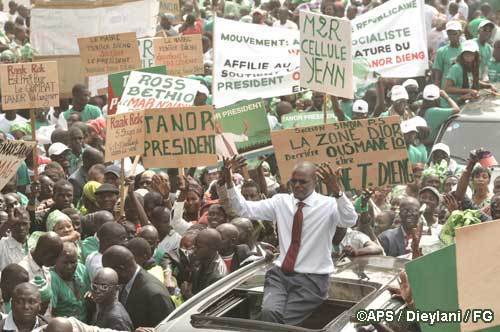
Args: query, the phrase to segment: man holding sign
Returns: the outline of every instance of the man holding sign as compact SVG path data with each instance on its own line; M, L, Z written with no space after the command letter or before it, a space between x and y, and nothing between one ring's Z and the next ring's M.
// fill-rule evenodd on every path
M357 214L351 201L341 192L340 169L334 172L329 166L317 168L313 163L302 161L296 164L292 172L290 182L293 194L277 194L269 199L258 201L246 201L234 187L229 160L224 159L224 181L228 189L228 199L233 210L241 217L258 220L275 220L277 224L280 249L280 254L273 267L266 272L261 317L263 321L292 325L297 325L304 321L327 297L330 283L329 276L335 270L331 256L332 248L332 239L338 227L353 227L357 219ZM319 176L333 197L328 197L315 192L315 187Z

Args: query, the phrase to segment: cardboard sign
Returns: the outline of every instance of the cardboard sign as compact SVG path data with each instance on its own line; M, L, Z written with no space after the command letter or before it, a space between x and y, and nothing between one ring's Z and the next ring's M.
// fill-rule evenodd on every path
M172 76L132 71L129 76L126 86L119 104L118 112L130 110L138 110L162 108L185 107L193 106L200 82L195 80Z
M144 153L144 111L138 111L108 116L106 120L106 134L105 157L105 162L113 161L132 156L141 155Z
M108 115L114 115L117 111L118 105L129 77L131 71L127 71L108 75ZM152 73L161 74L167 74L165 66L157 66L155 67L144 68L137 71Z
M500 273L500 263L498 259L498 253L500 249L500 243L497 236L500 232L500 220L496 220L479 224L456 229L456 248L457 284L459 305L460 309L464 312L469 309L475 309L490 310L495 314L491 321L486 322L481 315L481 320L474 322L472 319L466 322L461 322L461 331L466 332L483 330L485 329L500 325L500 319L497 314L500 310L500 305L496 292L491 290L497 289L498 285L498 273ZM500 330L497 326L496 331Z
M80 56L74 56L70 55L66 56L35 56L33 61L39 62L40 61L55 61L57 64L58 72L59 90L60 98L72 98L72 87L77 83L85 84L85 78L83 75L83 71L81 67L81 61Z
M74 1L71 6L58 7L60 8L36 6L31 10L31 19L30 40L34 49L41 55L79 55L79 50L77 39L92 36L130 32L135 32L138 38L150 36L154 36L156 30L159 4L157 0L144 0L140 1L129 1L122 3L117 2L104 4L100 1ZM88 3L91 8L82 8L84 3ZM100 6L94 7L99 2Z
M176 168L212 165L217 163L215 144L215 131L212 106L202 106L200 107L191 107L164 109L148 109L145 113L145 135L144 154L143 161L146 168L156 167L169 168Z
M202 42L200 33L193 35L189 35L176 37L158 38L153 38L155 65L165 65L169 74L175 76L185 76L195 74L204 74L203 55Z
M409 77L424 76L429 65L428 60L428 48L424 17L424 0L392 0L384 3L355 18L351 21L352 25L352 56L366 59L371 69L385 77Z
M281 118L281 123L284 129L288 129L292 128L322 125L324 124L324 112L293 112L283 115ZM338 122L337 118L333 112L327 112L327 124L335 123Z
M216 110L215 118L216 134L217 132L216 141L217 154L220 156L229 157L249 151L267 146L271 144L270 130L264 103L262 99L254 99L256 100L244 101L222 108Z
M57 62L33 62L31 63L5 64L0 66L0 76L1 84L2 104L3 110L22 109L39 108L53 106L59 106L59 88Z
M130 33L125 33L109 35L105 35L78 39L78 43L85 76L92 76L129 70L141 69L141 62L135 32Z
M16 173L22 161L23 161L36 145L36 143L34 142L8 140L0 144L0 190L4 188L4 187Z
M275 149L276 158L283 183L289 180L294 166L299 160L305 160L320 164L327 163L334 167L343 167L343 183L346 191L353 189L359 189L409 183L413 180L405 142L400 127L398 115L393 117L377 118L334 123L327 125L290 129L271 132L272 142Z
M154 38L142 38L137 40L139 49L142 66L142 68L147 68L155 66L154 61L154 51L153 42Z
M299 31L292 29L278 28L218 18L215 18L214 29L214 65L213 88L213 104L218 108L227 106L240 101L256 98L267 98L297 93L303 90L300 86L300 50Z
M300 66L301 70L300 81L301 87L306 88L336 96L353 99L353 81L352 83L353 70L351 50L351 25L349 20L332 17L311 12L300 11Z
M182 21L181 16L181 8L179 0L160 0L159 9L159 13L161 14L166 13L171 14L175 17L173 23L172 21L173 24L178 23Z

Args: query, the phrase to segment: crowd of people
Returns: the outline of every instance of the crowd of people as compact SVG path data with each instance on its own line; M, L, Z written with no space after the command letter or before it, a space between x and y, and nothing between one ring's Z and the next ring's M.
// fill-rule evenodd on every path
M333 112L339 121L399 115L413 173L413 183L343 193L338 171L328 167L319 169L307 162L298 163L290 179L280 178L273 156L259 162L255 170L249 171L244 158L237 156L224 160L219 170L215 165L190 169L145 169L141 162L105 163L107 95L92 95L82 82L74 82L71 99L61 99L59 107L36 110L35 126L38 143L36 158L28 156L8 183L0 191L0 247L1 331L132 331L155 326L191 297L241 267L261 259L279 257L266 276L266 290L278 296L268 297L262 306L262 320L297 325L317 307L328 290L328 276L335 271L332 262L364 255L383 255L413 259L443 247L453 241L453 221L456 215L470 212L474 219L471 223L500 219L500 178L493 179L489 168L480 163L491 155L479 148L472 152L465 167L458 166L448 145L434 144L439 128L450 116L460 113L463 105L486 94L499 96L494 85L500 81L500 9L478 0L425 0L426 29L430 63L427 76L410 79L382 78L358 91L354 100L331 97L312 91L265 100L271 130L280 130L283 115L304 112L321 111ZM351 20L382 3L376 0L272 1L225 0L201 3L184 0L182 4L183 21L176 25L170 13L160 15L157 36L202 34L205 74L197 77L205 87L198 92L195 105L210 104L211 70L213 63L212 34L214 16L280 28L298 29L299 10L309 10ZM36 52L29 43L30 15L29 7L10 1L4 11L0 11L0 63L30 62ZM0 141L33 139L28 110L3 110L0 119ZM315 190L321 182L326 188L321 196ZM293 302L293 294L302 300Z

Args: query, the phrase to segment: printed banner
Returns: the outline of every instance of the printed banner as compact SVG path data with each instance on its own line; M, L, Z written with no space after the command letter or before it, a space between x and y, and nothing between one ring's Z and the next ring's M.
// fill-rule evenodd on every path
M119 104L118 112L123 112L129 110L138 110L164 108L188 107L193 105L198 89L200 82L196 80L172 76L155 74L136 71L132 71L129 76L126 86Z
M132 156L141 155L144 153L144 139L145 135L144 128L144 111L136 111L122 114L108 116L106 120L106 133L105 156L105 162L109 162Z
M175 168L192 167L212 165L217 163L217 159L215 145L215 129L213 115L213 110L211 106L203 106L199 107L190 107L163 109L149 109L145 111L145 140L143 161L146 168L156 167L167 168Z
M262 98L253 100L240 102L226 107L217 109L215 114L216 146L218 156L230 157L249 151L271 145L270 130L265 107Z
M350 21L346 20L310 12L300 11L300 66L301 70L300 81L301 87L310 89L332 95L346 98L353 99L353 68L351 50L351 26Z
M119 73L111 74L108 77L108 115L116 114L120 100L129 77L131 71L127 71ZM151 73L162 74L166 75L166 70L165 66L158 66L154 67L144 68L136 71Z
M145 0L141 1L132 1L116 5L93 8L80 8L76 4L74 9L70 7L62 8L47 8L36 6L31 10L31 19L30 40L39 55L79 55L79 50L77 40L79 38L110 34L115 34L127 32L135 32L138 38L152 36L156 33L159 3L157 0Z
M37 62L0 65L0 76L1 86L2 106L3 110L40 108L54 106L59 106L59 92L58 67L55 61L49 62Z
M287 114L283 115L281 119L281 123L284 129L287 129L299 127L303 127L320 125L324 124L324 112L294 112ZM327 112L327 124L335 123L338 122L337 118L333 112Z
M214 66L213 89L213 103L218 108L252 98L266 98L291 94L301 92L300 83L299 31L293 29L277 28L216 18L214 25Z
M368 62L371 69L385 77L410 77L423 76L429 67L428 60L427 43L424 19L424 0L390 0L357 17L352 20L352 51L354 57L365 58Z
M125 33L110 35L106 35L84 38L79 38L78 42L82 64L85 76L92 76L129 70L141 69L141 63L136 35L137 34L133 33Z
M16 173L21 163L28 155L37 144L34 142L7 140L0 144L0 189L1 191L4 187Z
M410 163L408 159L406 144L400 129L399 116L390 117L359 120L310 127L290 129L270 132L281 177L284 183L289 180L294 166L299 160L305 160L320 164L328 163L333 167L343 167L343 183L346 191L353 189L359 189L409 183L413 180Z
M176 37L158 38L153 38L155 65L165 65L169 74L173 76L185 76L195 74L204 74L203 55L202 42L200 33L193 35L189 35Z
M155 65L154 60L154 54L153 39L155 38L142 38L137 40L142 66L142 68L147 68L152 67Z

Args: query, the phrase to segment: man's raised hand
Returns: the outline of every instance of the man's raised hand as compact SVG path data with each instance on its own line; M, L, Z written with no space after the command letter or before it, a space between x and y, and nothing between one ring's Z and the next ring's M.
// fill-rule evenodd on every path
M341 177L342 179L342 169L338 168L334 171L329 164L318 166L317 170L317 174L325 185L326 185L328 193L335 195L333 196L338 196L342 190Z

